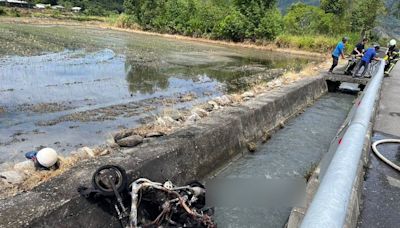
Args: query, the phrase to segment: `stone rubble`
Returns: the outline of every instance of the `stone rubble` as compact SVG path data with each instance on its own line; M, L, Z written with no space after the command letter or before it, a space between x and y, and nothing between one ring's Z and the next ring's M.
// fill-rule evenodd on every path
M133 135L125 138L121 139L117 141L117 144L122 147L133 147L138 145L142 143L143 141L143 137L139 135Z
M11 171L5 171L0 173L0 178L4 180L2 181L5 181L10 184L16 185L20 184L26 179L26 175L22 172L14 170L9 170Z

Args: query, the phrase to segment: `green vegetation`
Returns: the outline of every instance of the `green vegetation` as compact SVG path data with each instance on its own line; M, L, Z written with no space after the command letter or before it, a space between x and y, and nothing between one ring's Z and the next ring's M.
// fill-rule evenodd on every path
M277 47L284 48L300 49L310 51L317 51L326 53L333 49L341 39L344 36L338 35L334 36L318 35L300 35L282 34L276 38L275 43ZM353 33L349 33L348 35L351 41L358 41L360 35ZM351 52L354 48L354 42L348 43L346 48L347 52Z
M299 35L313 34L322 35L334 35L343 32L341 27L336 25L338 18L334 14L330 13L326 13L321 9L317 7L313 6L306 5L302 3L298 3L292 5L285 16L284 19L286 31L290 34Z
M6 15L6 10L2 7L0 7L0 15Z
M200 37L210 37L216 39L220 39L238 41L262 39L273 40L282 30L282 17L275 5L275 0L243 0L223 1L201 0L176 0L154 1L125 0L124 4L126 13L130 15L135 19L136 23L146 30L168 33L186 35Z
M342 36L350 36L352 45L365 36L373 38L372 29L377 25L378 17L384 13L385 0L309 0L293 3L297 0L161 0L33 0L40 3L60 4L66 7L79 6L83 8L82 13L77 14L53 11L37 13L33 16L47 16L63 19L106 21L116 26L125 28L138 29L157 32L238 42L249 41L259 44L264 43L275 43L280 47L300 48L308 50L324 52L334 47ZM386 0L386 6L390 8L389 15L400 17L400 3L393 0ZM12 15L12 12L4 12L0 14ZM279 11L278 6L286 8Z
M346 6L347 8L349 4L348 4L347 0L321 0L320 5L321 9L325 11L327 13L331 13L338 16L343 16L346 11Z
M351 44L359 41L363 35L367 35L376 24L378 15L382 13L384 5L383 0L361 0L354 3L348 0L321 0L320 6L315 6L302 3L291 4L285 11L285 15L281 14L277 7L277 0L219 0L170 0L158 1L124 0L125 14L116 20L116 25L124 27L134 27L157 32L235 41L239 42L249 40L258 43L265 41L274 42L280 47L298 48L324 52L334 47L343 36L349 36L353 38ZM279 1L280 5L294 1Z
M16 8L0 7L0 16L5 16L16 17L20 17L21 15L21 14Z
M375 27L377 23L377 19L379 15L383 14L385 9L383 0L359 0L355 2L354 7L356 10L353 11L350 18L351 27L352 31L360 31L363 36L368 32Z

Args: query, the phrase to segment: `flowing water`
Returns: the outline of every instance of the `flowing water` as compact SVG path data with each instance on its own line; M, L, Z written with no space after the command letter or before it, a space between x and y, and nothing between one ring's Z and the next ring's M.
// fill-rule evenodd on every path
M223 191L222 197L230 194L238 198L229 198L228 205L220 202L215 212L218 225L222 227L283 227L286 223L291 210L292 196L297 194L302 195L305 190L306 177L309 173L319 162L328 150L331 141L346 117L351 107L354 96L343 94L329 93L321 98L301 115L289 121L285 127L273 135L271 139L259 147L255 153L246 155L228 165L209 180L217 179L217 182L228 181L230 185L220 184L208 195L221 196L218 192ZM237 204L231 202L241 198Z
M0 23L0 163L8 161L17 161L23 159L23 153L44 146L52 147L65 154L79 147L96 145L103 142L111 132L121 128L130 128L155 118L162 109L183 109L233 91L230 86L235 79L270 71L272 69L300 69L304 64L315 60L297 56L244 48L180 40L162 37L116 31L91 27L59 25L37 25Z

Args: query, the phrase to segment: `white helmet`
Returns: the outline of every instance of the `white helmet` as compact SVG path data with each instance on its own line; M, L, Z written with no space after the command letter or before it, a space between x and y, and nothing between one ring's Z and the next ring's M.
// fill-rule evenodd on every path
M37 160L39 163L41 165L48 168L56 164L58 157L57 153L54 149L50 148L44 148L39 151L36 156Z
M395 46L396 45L396 41L397 40L394 39L390 40L389 45L391 46Z

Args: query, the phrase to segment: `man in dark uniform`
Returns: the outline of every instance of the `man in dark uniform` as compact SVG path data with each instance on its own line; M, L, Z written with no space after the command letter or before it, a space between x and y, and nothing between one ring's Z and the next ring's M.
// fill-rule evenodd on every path
M345 70L344 74L351 75L352 75L352 71L357 64L357 57L362 57L365 49L365 45L367 44L368 40L369 39L365 38L359 43L358 43L354 49L351 54L351 58L347 67Z

